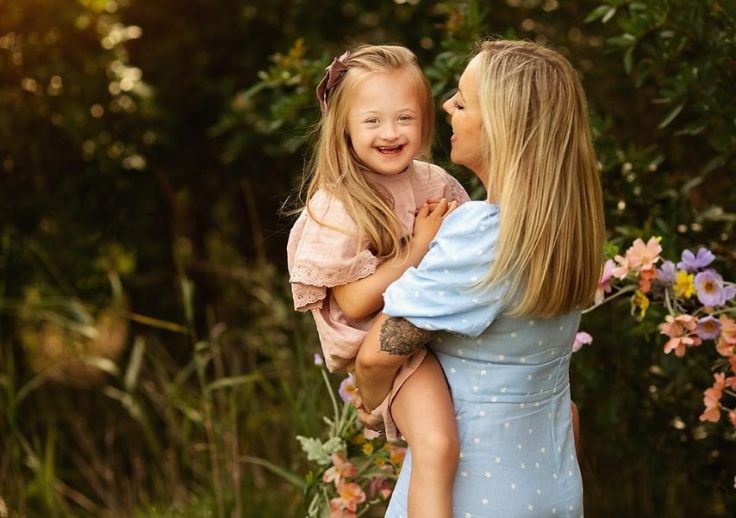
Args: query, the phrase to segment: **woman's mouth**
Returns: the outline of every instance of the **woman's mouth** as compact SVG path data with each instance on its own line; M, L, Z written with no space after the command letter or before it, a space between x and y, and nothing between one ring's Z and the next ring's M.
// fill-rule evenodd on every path
M455 134L454 133L451 135L450 142L453 143L455 142L457 138Z

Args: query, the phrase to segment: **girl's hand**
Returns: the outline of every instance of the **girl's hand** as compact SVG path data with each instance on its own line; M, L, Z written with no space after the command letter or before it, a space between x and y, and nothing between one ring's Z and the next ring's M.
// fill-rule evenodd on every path
M415 219L413 236L415 241L428 248L430 241L435 237L444 218L458 207L456 201L449 202L443 197L438 203L431 199L420 208Z

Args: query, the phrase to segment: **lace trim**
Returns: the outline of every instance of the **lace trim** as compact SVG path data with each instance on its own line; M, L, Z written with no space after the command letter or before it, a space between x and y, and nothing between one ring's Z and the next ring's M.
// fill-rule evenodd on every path
M378 265L378 259L367 250L358 253L354 265L336 270L325 270L298 265L294 266L291 273L292 292L295 310L303 311L322 307L321 301L326 297L326 288L343 285L366 277L374 273Z

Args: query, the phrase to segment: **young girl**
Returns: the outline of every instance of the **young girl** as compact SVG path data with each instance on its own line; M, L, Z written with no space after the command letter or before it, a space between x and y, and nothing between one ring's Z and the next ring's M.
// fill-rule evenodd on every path
M365 334L383 305L382 292L408 268L419 264L445 215L469 198L458 182L437 166L415 160L415 156L429 153L434 131L434 105L429 85L411 51L399 46L363 46L334 60L316 91L323 111L304 207L290 234L287 253L295 310L312 310L329 371L351 371ZM451 517L452 484L459 455L452 403L444 376L435 357L422 348L406 358L378 412L382 415L388 440L397 440L400 431L415 452L410 494L412 518ZM400 410L407 408L413 415L411 420Z

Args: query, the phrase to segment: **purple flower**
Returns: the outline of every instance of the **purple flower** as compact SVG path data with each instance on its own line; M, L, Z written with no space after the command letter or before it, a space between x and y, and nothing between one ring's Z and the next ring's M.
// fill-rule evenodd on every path
M713 262L715 258L714 254L705 248L700 247L695 255L689 250L683 250L681 257L681 261L677 263L677 268L683 270L690 272L694 272L704 268Z
M576 352L583 347L583 345L591 344L593 340L592 336L586 332L578 332L575 337L574 342L572 347L574 352Z
M698 320L696 331L697 335L704 340L714 340L720 335L721 325L720 320L711 315L710 315Z
M318 366L322 366L324 364L324 360L322 356L318 353L315 353L314 356L314 365Z
M657 270L655 279L658 284L666 286L671 286L674 284L676 277L676 271L674 263L671 261L665 261Z
M354 378L352 374L349 374L341 383L339 387L339 394L342 400L347 403L351 402L355 393L357 392L357 386Z
M715 270L707 270L697 274L694 279L694 284L699 301L705 306L721 306L736 295L736 287L732 286L724 286L722 277Z

